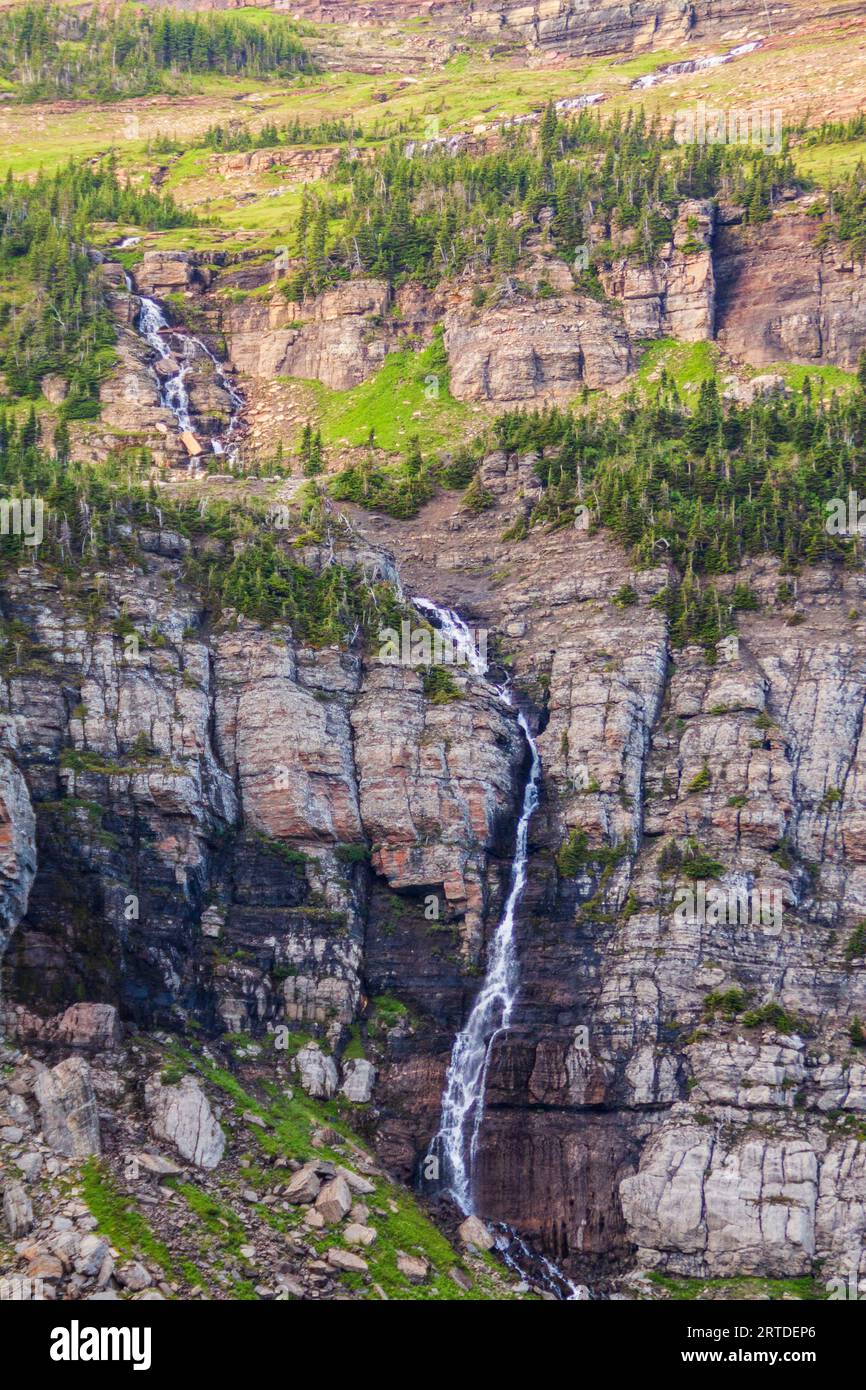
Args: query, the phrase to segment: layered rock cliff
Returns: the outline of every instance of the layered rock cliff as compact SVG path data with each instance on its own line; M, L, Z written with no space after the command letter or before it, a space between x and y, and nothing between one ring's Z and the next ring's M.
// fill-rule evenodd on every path
M613 251L600 271L603 299L584 292L577 273L531 236L527 269L479 305L470 285L442 286L433 291L408 283L395 292L384 280L353 278L301 303L288 300L279 283L279 263L226 264L202 283L196 254L147 253L133 274L138 292L160 296L177 290L226 349L231 367L256 381L284 377L316 380L335 390L348 390L374 375L392 350L427 343L440 324L450 369L450 390L457 399L500 406L570 401L580 390L616 387L636 369L645 342L667 336L682 342L715 341L734 366L757 368L782 362L855 368L866 342L862 309L864 267L848 247L829 234L825 210L809 195L798 198L791 194L767 222L748 226L741 208L688 199L679 206L670 240L650 263ZM125 373L105 388L106 422L127 429L141 426L137 406L151 412L158 387L132 334L120 337ZM193 372L191 398L194 411L213 426L226 416L225 394L201 358L203 373ZM161 457L171 452L175 440L154 440Z
M710 668L702 651L671 652L652 596L665 581L664 573L629 574L615 548L570 532L506 552L495 537L519 486L517 473L491 517L449 519L445 546L422 524L400 526L395 540L406 572L450 600L461 590L475 618L504 632L517 669L538 705L544 791L532 832L530 879L520 923L521 989L512 1028L494 1042L478 1170L479 1210L517 1225L572 1271L610 1272L637 1257L640 1266L709 1278L744 1273L777 1278L822 1270L861 1277L863 1064L858 1050L866 977L850 942L861 913L858 776L864 686L861 576L815 571L799 580L793 626L775 564L758 565L746 576L761 600L761 610L743 621L735 653ZM435 1121L441 1071L433 1070L423 1030L381 1069L384 1153L407 1172ZM692 843L726 890L759 888L779 911L743 922L677 917L678 891L687 887ZM408 964L418 946L404 933L403 996L423 1014L427 987ZM570 877L553 858L575 829L586 833L589 849ZM371 922L367 968L398 956L400 929L380 948ZM622 611L610 602L624 578L635 587L639 602ZM480 555L499 578L492 586L477 576Z
M866 906L862 848L862 711L866 695L863 579L859 572L806 571L789 594L773 561L755 563L745 575L760 604L710 666L702 649L671 650L663 612L651 602L667 581L666 569L633 573L616 545L577 530L503 543L500 532L526 506L533 460L491 455L481 474L495 505L477 517L449 505L387 528L389 551L342 532L304 553L312 572L333 559L453 603L492 635L536 732L543 767L541 804L530 828L529 883L518 914L520 989L513 1024L492 1046L476 1176L476 1205L485 1218L509 1221L570 1272L599 1286L634 1266L708 1277L862 1276L864 1068L858 1031L866 1014L864 956L850 945ZM327 1097L342 1083L368 1107L360 1122L389 1171L413 1183L437 1122L451 1044L478 988L485 946L499 913L528 755L514 717L485 683L458 667L453 699L434 700L413 668L381 663L371 646L305 647L289 630L231 618L203 627L201 602L184 579L185 540L154 521L134 536L129 565L103 579L95 622L49 584L10 580L4 616L34 633L5 675L3 752L9 763L9 841L17 869L5 971L7 1027L34 1046L78 1035L63 1012L81 1000L115 1007L124 1026L248 1036L254 1045L282 1026L319 1041L296 1058L309 1093ZM699 878L732 891L763 891L773 909L739 921L678 913L679 895ZM362 1079L346 1042L360 1037L371 1072ZM636 600L613 602L626 580Z

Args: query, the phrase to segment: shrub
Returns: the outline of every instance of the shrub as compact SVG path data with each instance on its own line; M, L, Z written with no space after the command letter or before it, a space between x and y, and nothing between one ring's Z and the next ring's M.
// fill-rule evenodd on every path
M864 919L853 930L846 945L845 952L846 959L850 961L860 958L866 957L866 919Z
M462 693L453 675L447 668L439 666L431 666L422 670L422 682L425 696L434 704L444 704L461 698Z

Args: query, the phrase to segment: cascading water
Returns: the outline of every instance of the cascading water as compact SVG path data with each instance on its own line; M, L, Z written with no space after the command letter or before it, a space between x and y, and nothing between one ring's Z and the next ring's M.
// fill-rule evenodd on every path
M485 980L463 1029L456 1038L446 1079L439 1130L431 1147L442 1162L450 1192L464 1214L472 1211L472 1173L484 1110L487 1068L494 1039L510 1025L519 982L515 940L515 914L526 883L528 824L538 804L540 758L525 716L518 712L518 721L530 750L531 764L519 819L509 889L504 909L490 946ZM461 659L482 678L487 676L487 662L479 653L468 626L453 610L442 608L428 599L414 598L415 607L427 616L432 616ZM507 686L496 687L499 698L510 707L514 706Z
M215 375L218 382L228 395L232 406L228 427L223 438L215 437L210 440L214 454L227 456L231 459L235 458L236 449L233 443L233 437L236 431L241 413L245 405L244 398L229 379L224 369L215 356L199 338L191 338L187 340L197 346L209 359L213 365Z
M573 1283L545 1256L530 1248L520 1235L511 1227L504 1223L497 1223L494 1233L496 1247L507 1266L522 1278L527 1278L562 1301L584 1301L590 1298L589 1290L584 1286Z
M508 894L502 914L490 946L485 980L463 1029L456 1038L446 1079L439 1130L430 1149L442 1160L450 1192L464 1214L472 1212L472 1173L483 1116L487 1069L493 1042L510 1024L519 984L515 937L515 914L526 883L528 828L539 798L540 758L525 716L518 712L518 721L530 751L531 763L519 820ZM442 608L427 599L415 598L413 603L422 613L433 617L458 654L479 676L487 676L487 663L478 652L468 626L453 610ZM514 704L507 686L496 687L499 698L512 709Z
M662 82L692 73L709 71L752 52L761 47L762 40L755 40L738 45L731 50L723 54L687 60L665 66L632 82L632 88L638 90L650 88Z
M185 384L185 377L191 363L184 345L184 356L177 373L166 378L161 385L161 403L173 413L181 431L192 431L192 424L189 412L189 399ZM162 333L169 327L166 317L154 300L141 296L141 307L138 319L138 330L141 336L162 360L173 359L173 355Z
M453 1197L465 1214L472 1212L472 1175L484 1111L487 1072L493 1043L510 1025L519 984L515 939L515 914L526 883L528 823L538 804L540 760L524 715L518 714L518 721L531 750L531 769L524 793L508 895L504 910L491 943L485 979L465 1025L456 1038L446 1080L439 1131L434 1143L442 1158Z
M212 362L217 381L229 397L231 408L228 426L223 437L213 436L210 441L213 454L233 459L235 454L233 442L245 402L243 396L231 382L222 366L214 355L199 338L173 330L162 308L151 298L139 296L140 304L137 326L139 334L160 359L177 366L177 371L160 378L160 402L174 415L180 432L195 432L186 385L186 377L194 363L197 349ZM166 337L173 337L180 341L180 358L179 362ZM134 294L134 286L129 275L124 273L126 289Z
M530 751L530 770L524 791L507 898L489 950L486 976L464 1027L456 1037L446 1078L439 1129L431 1144L430 1153L441 1160L449 1192L465 1215L473 1212L472 1176L483 1118L488 1066L494 1041L510 1026L519 987L519 972L515 935L515 917L527 880L529 822L538 805L541 764L537 747L525 716L518 711L517 719ZM567 1279L545 1256L533 1252L512 1228L502 1223L497 1229L496 1243L506 1263L522 1276L527 1275L563 1300L586 1298L586 1292ZM411 600L418 611L435 623L451 643L455 655L479 676L486 678L488 667L466 623L456 612L417 596ZM508 685L494 687L501 701L513 710L514 705Z

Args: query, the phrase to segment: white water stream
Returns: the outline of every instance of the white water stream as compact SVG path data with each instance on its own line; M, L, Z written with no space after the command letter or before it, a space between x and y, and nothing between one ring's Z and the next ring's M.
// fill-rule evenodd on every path
M213 454L234 460L236 453L234 438L245 403L242 395L231 382L219 361L200 339L172 328L162 308L151 298L139 296L140 308L137 323L137 332L159 358L176 366L176 371L159 379L161 404L174 415L180 432L196 433L190 410L190 403L185 379L194 363L197 349L212 362L216 380L227 394L231 403L229 423L223 435L210 437L209 441ZM124 278L129 293L135 293L131 277L125 273ZM175 354L168 342L173 338L179 343L179 355Z
M465 1024L455 1039L445 1084L439 1128L430 1145L430 1153L441 1161L448 1190L464 1215L473 1213L473 1172L483 1118L487 1076L492 1047L497 1037L509 1028L519 988L519 966L516 949L515 917L527 880L529 822L538 805L541 764L536 743L522 711L516 715L530 752L530 769L523 796L507 898L489 949L486 976ZM501 1224L495 1239L506 1263L522 1276L544 1284L560 1298L575 1299L587 1296L542 1255L532 1252L514 1229ZM415 597L412 604L441 630L468 667L481 677L487 677L487 660L480 655L472 632L458 614L425 598ZM494 686L499 699L511 709L515 708L508 685Z
M161 403L174 414L180 431L192 431L193 427L189 412L189 399L185 384L185 378L191 364L187 348L184 344L182 361L176 374L160 380ZM138 322L138 333L160 358L175 360L162 331L168 328L168 322L163 312L154 300L141 296L141 306Z
M680 76L709 71L754 51L761 47L762 40L755 40L738 45L726 53L688 60L668 65L637 79L631 84L633 89L640 90L651 88L662 82L672 80Z
M515 914L526 883L528 826L539 800L540 758L525 716L518 712L518 721L530 750L531 764L517 829L515 850L507 899L489 948L486 976L466 1022L455 1041L446 1080L439 1130L430 1147L444 1166L444 1176L453 1198L464 1213L472 1213L472 1174L483 1116L487 1071L494 1039L509 1027L520 982L515 941ZM426 616L431 616L467 665L482 677L486 677L488 663L479 655L472 633L459 615L424 598L413 598L413 604ZM510 708L514 708L508 686L496 687L498 698Z

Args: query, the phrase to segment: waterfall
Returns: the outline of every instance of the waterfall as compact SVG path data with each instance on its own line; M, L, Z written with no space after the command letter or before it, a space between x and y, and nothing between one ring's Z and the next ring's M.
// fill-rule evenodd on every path
M174 414L180 431L192 431L192 424L189 412L189 400L184 378L192 362L185 343L182 363L177 373L160 382L160 403ZM172 354L164 338L162 330L167 329L169 325L164 313L153 299L141 297L140 301L141 307L138 319L138 330L142 338L156 353L163 360L171 358Z
M215 356L199 338L173 331L162 308L151 298L139 296L140 308L137 320L137 332L160 359L175 362L174 355L166 340L166 332L181 340L180 362L175 372L160 381L160 404L174 415L180 432L195 433L185 379L194 363L196 348L212 362L216 379L228 395L231 403L231 411L228 426L223 437L211 437L210 442L213 454L234 459L236 452L233 441L245 403L244 398L230 380L223 367ZM134 287L130 276L123 272L127 291L134 294Z
M507 898L489 949L486 976L467 1020L455 1040L445 1083L439 1128L428 1151L442 1160L449 1192L464 1214L473 1213L472 1176L483 1118L488 1066L493 1043L510 1025L519 987L519 972L515 935L515 917L527 880L529 822L538 805L541 767L539 752L525 716L519 711L517 717L530 753L530 769L523 796ZM521 1277L541 1285L561 1300L571 1301L589 1298L588 1290L571 1282L548 1258L532 1250L514 1229L501 1222L495 1233L496 1245L506 1264ZM451 643L458 659L484 679L488 668L465 621L454 611L419 596L411 600L418 611L434 621ZM515 709L508 684L494 687L498 697L509 709Z
M494 1231L496 1247L507 1266L523 1279L528 1278L561 1301L587 1301L591 1297L586 1285L579 1285L569 1280L555 1264L542 1254L531 1249L518 1232L505 1223L498 1223Z
M245 404L244 398L230 380L221 364L215 356L199 338L188 339L199 348L212 362L216 379L228 395L232 406L228 428L223 438L215 437L211 440L213 453L217 455L226 455L232 460L237 452L232 445L232 439L238 424L241 412Z
M515 915L526 884L528 827L539 800L540 756L524 715L518 712L518 721L531 755L530 771L523 796L507 898L489 949L486 976L466 1022L455 1041L446 1079L439 1129L430 1148L441 1158L450 1193L465 1214L472 1212L472 1174L483 1117L487 1072L492 1045L498 1035L509 1028L519 986L519 975L515 936ZM469 629L459 615L426 599L414 598L415 608L434 619L477 675L486 676L487 664L478 654ZM496 687L498 698L510 708L514 708L508 686Z
M492 1046L499 1034L509 1029L519 985L515 935L515 914L526 883L528 824L538 804L540 769L539 754L523 714L517 718L531 751L531 768L524 792L507 900L489 948L486 976L466 1023L455 1041L446 1080L439 1131L433 1142L443 1158L452 1196L465 1214L472 1212L472 1175L483 1117L487 1075Z

